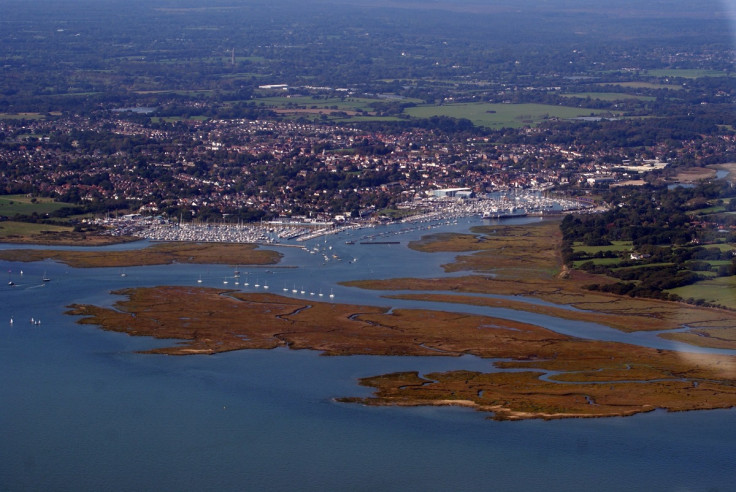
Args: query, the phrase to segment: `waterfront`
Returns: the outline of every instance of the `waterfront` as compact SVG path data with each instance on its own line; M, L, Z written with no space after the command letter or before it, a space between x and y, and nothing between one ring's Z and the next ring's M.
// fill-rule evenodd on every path
M3 320L0 341L1 399L9 404L0 419L4 440L0 454L0 490L76 489L157 490L259 488L263 489L502 490L640 489L659 490L728 490L732 485L736 411L669 413L658 412L627 418L541 422L494 422L473 411L449 408L373 408L333 403L332 397L368 394L355 383L361 377L401 370L430 371L456 369L484 370L491 362L475 358L320 357L314 352L285 350L238 352L206 357L174 357L142 355L133 352L167 343L101 331L62 314L71 301L109 305L116 299L108 291L138 285L196 285L200 275L205 285L222 287L225 277L233 288L233 266L185 265L128 268L123 277L118 269L74 269L51 262L24 264L1 262L4 270L25 271L16 288L4 290L0 320L16 319L12 328ZM359 278L383 278L408 274L437 275L453 254L422 254L406 249L406 242L429 232L465 231L473 220L399 233L401 226L373 231L402 244L366 246L345 244L367 232L355 231L304 243L307 249L278 248L286 256L278 267L242 268L241 279L265 281L278 293L285 287L325 293L335 291L335 302L398 305L398 301L383 299L380 294L337 286L338 281ZM624 335L606 328L508 310L487 310L482 312L530 321L600 339ZM317 246L330 250L330 261L308 251ZM642 334L642 343L673 343ZM470 312L470 306L440 307ZM44 321L41 326L29 325L30 317ZM45 285L40 279L45 271L52 280ZM138 248L141 244L125 244L113 248Z
M306 218L298 219L287 219L257 223L230 223L223 219L222 223L196 222L176 222L135 214L116 218L97 219L94 223L110 228L112 236L127 236L132 235L154 241L185 241L272 244L281 244L292 239L302 242L317 238L358 230L371 229L383 224L382 230L389 229L391 234L396 234L396 228L387 226L380 220L359 218L349 219L342 217L340 221L320 222ZM400 233L420 230L428 224L434 226L455 224L458 220L479 217L490 219L552 216L571 211L592 212L596 210L590 200L559 197L549 198L540 190L524 190L516 192L493 192L478 198L463 199L448 196L419 199L401 204L397 207L408 215L399 221L403 226Z

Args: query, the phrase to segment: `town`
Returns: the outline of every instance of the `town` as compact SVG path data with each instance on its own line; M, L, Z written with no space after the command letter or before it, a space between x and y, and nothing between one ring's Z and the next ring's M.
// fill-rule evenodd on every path
M484 197L491 193L534 191L561 198L584 197L597 189L623 185L639 185L668 179L668 162L680 163L694 155L704 164L716 156L736 153L733 135L714 135L668 145L665 141L632 156L630 147L609 146L591 149L587 143L550 143L561 130L550 127L525 128L502 144L497 133L442 133L436 130L368 132L354 127L276 120L192 120L167 124L145 124L113 114L105 118L61 117L35 121L0 120L0 158L5 163L0 174L0 189L9 194L24 193L53 198L74 205L94 205L98 214L107 215L118 210L173 219L253 221L285 217L321 222L338 222L353 218L398 218L412 204L441 194L444 189L460 189L464 198ZM473 213L499 213L500 204L494 204L495 210L477 210Z

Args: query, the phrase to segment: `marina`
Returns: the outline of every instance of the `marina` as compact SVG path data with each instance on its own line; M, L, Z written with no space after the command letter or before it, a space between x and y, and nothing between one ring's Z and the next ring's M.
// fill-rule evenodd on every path
M107 219L102 223L115 228L113 235L132 234L151 241L184 241L263 244L268 245L287 243L291 241L302 242L357 230L370 229L387 224L381 221L354 219L340 222L294 221L274 221L254 224L204 223L188 223L160 220L153 220L149 217L127 217L118 220ZM558 215L565 211L593 210L592 204L582 200L562 198L548 198L540 191L521 191L517 193L497 193L474 199L458 199L450 197L418 200L400 205L399 210L407 211L409 215L399 220L400 224L417 226L430 223L450 223L462 218L478 217L495 220L533 216L538 217Z

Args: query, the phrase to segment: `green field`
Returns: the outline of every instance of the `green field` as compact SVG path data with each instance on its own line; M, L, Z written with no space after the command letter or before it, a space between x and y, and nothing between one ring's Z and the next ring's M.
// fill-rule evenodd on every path
M708 248L717 248L721 251L732 251L736 249L736 245L728 243L719 243L715 244L709 244L705 246Z
M668 292L679 295L684 299L702 299L708 302L725 306L731 309L736 309L736 276L731 276L705 280L690 285L670 290Z
M31 223L8 221L2 221L0 224L0 241L6 238L17 236L28 236L41 234L45 231L54 232L69 232L73 230L73 227L68 227L52 225Z
M12 217L16 215L30 215L34 213L42 215L56 211L62 208L71 206L71 204L54 202L52 199L44 198L36 198L34 203L32 198L25 195L4 195L0 197L0 216Z
M704 77L720 77L729 76L730 74L724 71L712 70L688 69L658 69L656 70L650 70L643 72L647 75L657 77L677 77L690 79L694 79Z
M15 114L7 113L0 113L0 119L20 120L24 119L37 120L43 119L46 117L39 113L19 113Z
M629 241L613 241L611 245L607 246L586 246L581 243L576 242L573 246L574 252L584 252L590 255L600 252L606 252L613 251L617 252L624 251L629 251L633 250L633 242Z
M701 215L707 215L714 214L727 213L725 206L713 206L711 207L707 207L705 208L688 211L688 215L694 216Z
M491 128L500 128L507 127L516 128L528 125L533 126L538 124L546 119L553 118L570 119L574 118L610 114L606 111L584 108L538 104L503 104L481 103L459 103L461 104L437 105L425 105L408 108L404 112L412 117L425 118L436 116L443 116L468 119L478 126L483 126Z
M586 93L560 94L564 97L588 99L589 98L593 100L612 101L617 101L629 99L635 99L645 101L653 101L657 98L649 96L640 96L624 93L600 92L590 92Z

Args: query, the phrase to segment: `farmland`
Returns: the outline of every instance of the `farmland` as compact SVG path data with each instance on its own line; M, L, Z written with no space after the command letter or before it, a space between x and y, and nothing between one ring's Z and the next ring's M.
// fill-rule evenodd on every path
M542 104L501 104L479 103L461 103L457 104L437 105L423 105L405 109L405 113L413 117L426 118L433 116L443 116L468 119L476 125L491 128L516 128L528 125L535 125L549 119L571 119L579 117L602 116L610 115L608 111L566 106L558 106Z
M0 216L12 217L18 215L30 215L35 213L40 216L52 213L70 205L68 204L56 202L51 199L45 198L29 197L25 195L6 195L0 197Z

